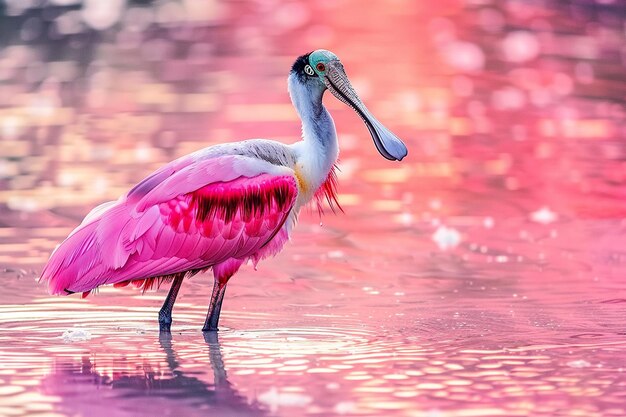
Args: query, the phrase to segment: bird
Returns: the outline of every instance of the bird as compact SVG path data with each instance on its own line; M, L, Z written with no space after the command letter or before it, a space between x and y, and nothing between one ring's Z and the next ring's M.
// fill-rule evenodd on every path
M353 109L364 122L379 153L388 160L400 162L408 153L406 145L371 114L354 90L338 57L330 51L319 49L296 58L287 77L289 95L302 124L302 140L289 144L266 139L253 139L209 146L168 163L145 178L118 199L96 206L52 253L40 276L51 294L64 295L79 293L84 297L101 285L112 284L116 287L131 285L147 290L171 281L171 286L158 315L160 332L170 332L173 307L184 279L212 269L214 281L203 332L216 332L227 283L243 264L251 261L255 266L260 260L278 254L289 239L301 208L316 201L320 208L324 199L333 207L338 206L336 169L339 149L335 123L322 101L325 90Z

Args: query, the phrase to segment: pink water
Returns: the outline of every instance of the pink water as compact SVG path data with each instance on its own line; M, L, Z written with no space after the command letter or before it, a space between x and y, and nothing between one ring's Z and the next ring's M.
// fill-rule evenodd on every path
M77 37L79 48L14 38L17 49L4 50L2 69L16 65L1 88L0 147L0 280L0 416L324 416L347 415L434 417L510 416L622 416L626 414L626 217L624 9L616 2L442 2L427 9L404 1L401 7L359 7L359 2L294 3L274 8L240 1L194 29L144 29L138 44L133 30L111 29L94 40ZM167 290L149 293L105 287L91 297L50 297L35 280L50 252L95 204L114 198L163 162L208 144L260 136L291 142L299 138L298 122L288 103L285 79L292 58L321 45L339 54L353 83L375 115L407 141L411 155L401 163L389 163L378 156L359 118L330 96L325 100L337 123L341 148L340 199L346 213L303 213L292 240L278 257L244 269L228 284L219 334L205 337L201 332L211 288L211 275L198 275L184 284L175 307L172 337L159 337L156 317ZM72 62L72 50L84 50L97 57L76 67L85 84L63 81L63 70L43 84L31 81L37 61ZM20 32L21 19L2 17ZM41 12L33 8L22 20Z

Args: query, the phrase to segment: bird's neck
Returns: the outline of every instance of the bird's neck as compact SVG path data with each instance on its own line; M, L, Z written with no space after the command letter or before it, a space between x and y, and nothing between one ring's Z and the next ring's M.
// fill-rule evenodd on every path
M300 82L292 76L289 80L289 89L292 101L302 121L303 142L297 143L298 157L296 172L300 177L307 194L313 195L327 179L338 157L338 149L337 136L333 119L323 105L322 100L324 89L317 86L309 86Z

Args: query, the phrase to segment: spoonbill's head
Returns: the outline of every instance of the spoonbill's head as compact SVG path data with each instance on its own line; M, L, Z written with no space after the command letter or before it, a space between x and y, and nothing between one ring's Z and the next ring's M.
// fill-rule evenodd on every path
M292 68L292 73L297 76L297 81L311 88L317 87L323 90L327 89L338 99L353 109L364 121L380 154L388 160L401 160L407 155L408 151L404 143L372 115L362 102L349 82L343 66L338 57L330 51L320 49L297 58Z

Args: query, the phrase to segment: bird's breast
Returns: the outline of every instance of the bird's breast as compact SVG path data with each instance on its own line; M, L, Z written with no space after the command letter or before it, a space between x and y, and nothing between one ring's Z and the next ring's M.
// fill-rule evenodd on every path
M296 178L299 191L300 194L307 194L311 186L305 175L301 166L297 164L294 169L295 176Z
M298 187L298 202L300 206L306 205L308 203L313 199L318 190L324 182L328 174L327 172L316 172L319 170L313 170L305 164L296 164L294 168L294 172Z
M337 181L334 163L329 170L308 170L306 165L302 165L296 164L294 168L294 172L298 188L298 196L296 204L298 209L315 200L320 211L322 207L322 201L326 200L333 211L335 207L341 209L337 201L337 193L336 191Z

